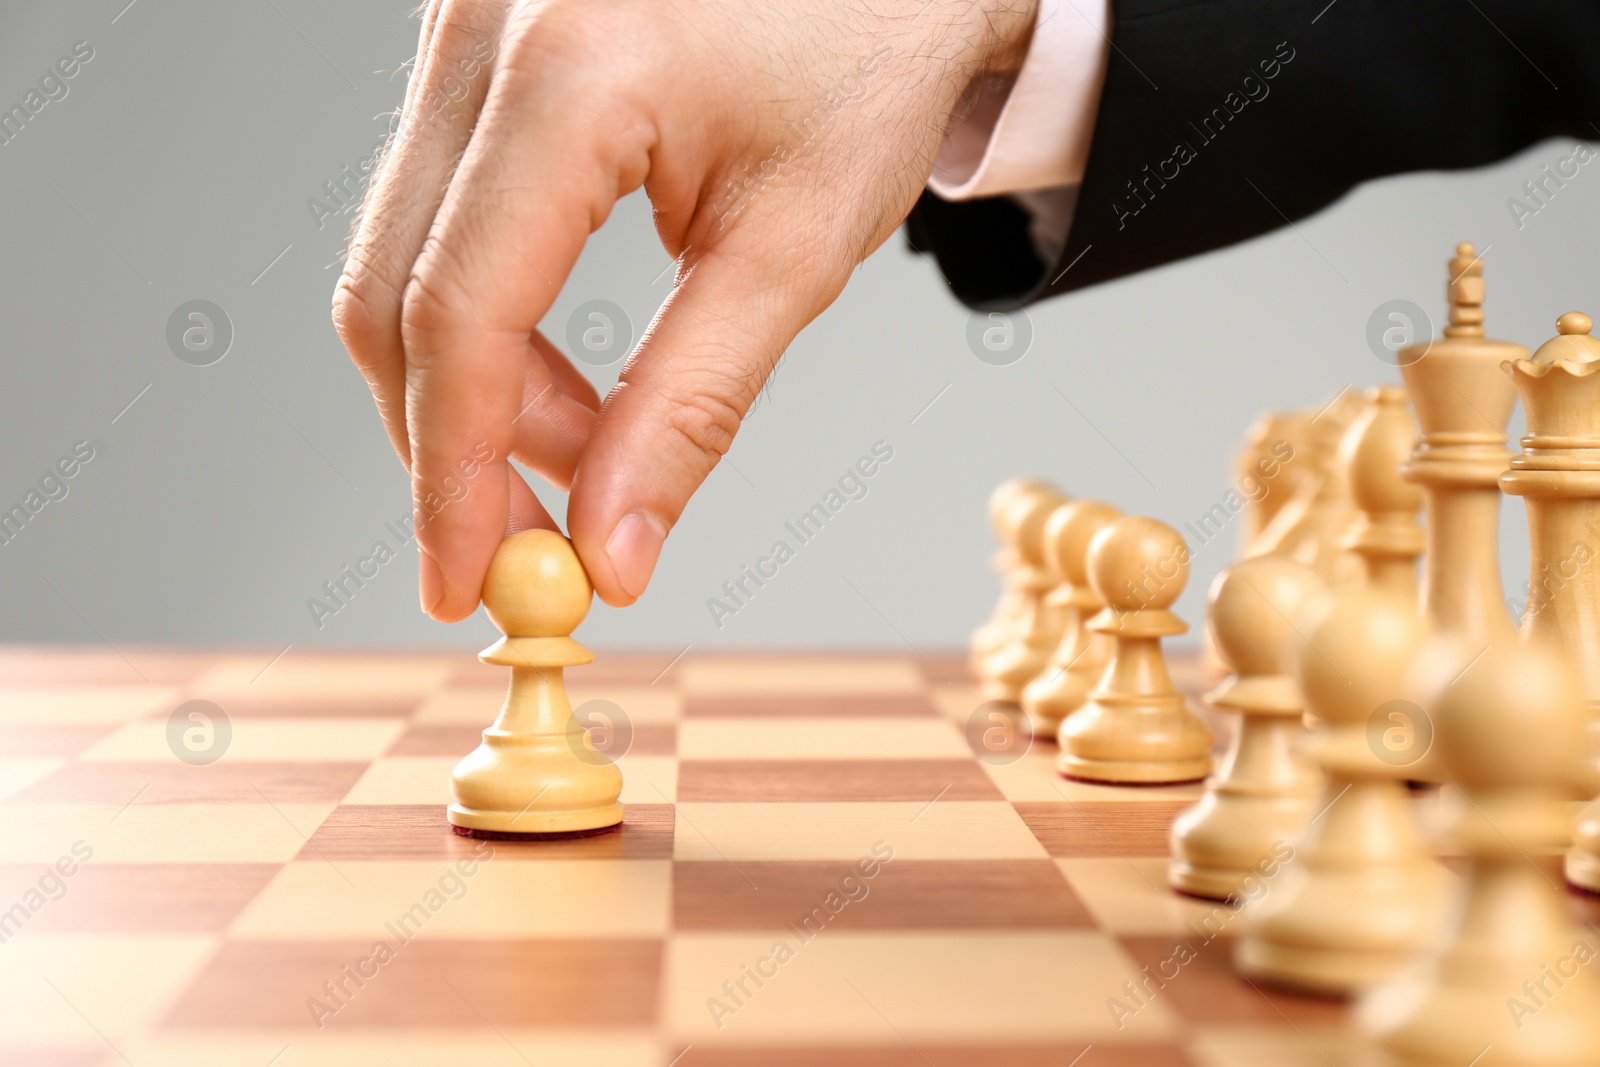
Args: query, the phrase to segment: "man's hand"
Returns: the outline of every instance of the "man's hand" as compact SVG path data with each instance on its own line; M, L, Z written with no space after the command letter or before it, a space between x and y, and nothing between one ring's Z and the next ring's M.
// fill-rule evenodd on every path
M1024 56L1037 0L439 0L430 0L398 132L376 173L334 300L334 324L372 390L394 447L413 476L423 610L445 621L473 612L489 561L506 531L554 524L508 461L512 456L570 495L568 518L573 541L603 600L625 606L643 593L666 536L694 492L728 448L750 404L795 334L835 299L855 266L894 232L926 182L950 114L975 75L1016 70ZM604 401L538 328L589 235L603 223L616 200L642 185L653 204L659 237L678 265L674 287Z

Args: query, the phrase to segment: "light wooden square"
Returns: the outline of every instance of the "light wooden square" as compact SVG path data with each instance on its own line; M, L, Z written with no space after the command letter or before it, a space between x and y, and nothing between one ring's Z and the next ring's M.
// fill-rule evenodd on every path
M679 689L688 695L831 694L918 693L928 685L914 664L898 658L828 657L813 656L772 659L707 656L687 659L676 668Z
M756 718L721 717L685 720L678 727L678 755L684 759L894 759L971 758L963 740L948 722L933 718L884 717L790 717Z
M1172 1034L1176 1021L1167 1006L1156 1001L1119 1029L1105 1002L1139 971L1127 954L1101 933L1082 931L860 934L822 930L806 942L792 935L675 935L667 947L666 1023L678 1037L709 1045L816 1040L821 1019L830 1042L892 1045L994 1041L997 1035L1016 1043L1150 1041ZM724 984L743 979L750 995L730 994ZM760 988L746 977L746 968L769 975ZM780 941L793 955L779 963ZM718 1003L734 1009L731 1015L717 1008Z
M124 722L154 713L171 711L179 703L177 690L169 687L142 685L105 685L101 686L7 687L0 695L0 727L40 727L85 725Z
M24 757L8 758L0 757L0 801L12 796L67 763L66 759L41 757L31 758Z
M194 682L192 688L197 695L221 701L234 694L257 697L352 698L399 698L423 696L441 687L455 670L448 659L428 656L347 656L297 655L292 648L274 663L268 654L258 658L231 657L214 666Z
M0 947L0 1034L6 1044L105 1048L103 1034L114 1042L155 1024L190 983L216 948L217 939L209 935L82 934L22 933ZM122 1062L115 1055L106 1062Z
M231 736L221 761L241 762L361 762L377 758L403 732L406 720L377 718L237 718L230 721ZM149 719L127 724L86 749L78 758L87 761L131 761L148 762L175 761L175 757L169 745L166 720Z
M444 806L451 802L450 777L458 757L384 757L373 762L344 798L342 803L353 805L389 805L432 804Z
M984 770L1008 800L1018 802L1092 802L1097 801L1150 802L1198 799L1204 792L1203 783L1168 786L1123 787L1070 780L1060 775L1056 765L1061 750L1056 745L1035 740L1025 754L1014 762L1003 764L984 762Z
M675 802L677 798L678 760L673 756L639 755L630 753L616 762L623 775L623 789L620 799L623 804L659 804Z

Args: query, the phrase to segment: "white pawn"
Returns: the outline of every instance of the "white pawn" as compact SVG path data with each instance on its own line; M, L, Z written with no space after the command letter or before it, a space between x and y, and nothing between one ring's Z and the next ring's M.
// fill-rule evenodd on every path
M1283 876L1262 899L1236 952L1236 968L1248 977L1325 994L1347 995L1367 989L1390 976L1434 936L1443 899L1442 869L1423 852L1420 828L1401 780L1406 769L1384 759L1372 724L1388 725L1396 715L1425 722L1421 709L1405 702L1407 674L1423 642L1426 629L1414 604L1385 591L1358 587L1339 591L1308 619L1296 624L1296 675L1309 709L1320 723L1309 748L1327 777L1318 809Z
M511 668L511 681L502 711L477 748L460 761L452 774L449 819L458 832L468 836L566 833L616 826L623 818L621 770L594 749L586 732L574 715L564 688L563 668L593 661L593 653L570 636L589 611L593 586L568 539L550 530L527 530L505 538L490 563L481 597L491 620L506 636L480 654L481 661Z
M1326 595L1326 584L1314 571L1284 556L1263 556L1238 562L1220 573L1210 589L1207 617L1215 648L1234 674L1208 695L1208 702L1219 709L1239 712L1241 723L1218 770L1208 780L1203 798L1177 816L1171 828L1170 884L1182 893L1220 900L1235 899L1245 878L1268 876L1287 844L1297 838L1314 812L1321 789L1321 773L1302 753L1304 699L1293 676L1294 624L1317 598Z
M1001 575L1002 591L988 620L972 634L969 647L971 664L976 671L985 657L1008 640L1017 618L1021 614L1026 598L1022 583L1027 573L1019 558L1014 542L1016 532L1009 519L1011 505L1025 493L1041 491L1055 491L1040 479L1018 478L1003 482L991 493L988 504L988 515L992 530L1000 545L993 558L993 567Z
M1085 705L1063 721L1058 735L1061 751L1056 767L1066 777L1106 783L1169 784L1203 779L1211 768L1212 729L1187 703L1171 681L1160 640L1186 632L1189 627L1168 609L1180 595L1189 575L1188 547L1175 529L1153 518L1129 515L1106 526L1091 540L1088 571L1094 590L1107 606L1088 623L1090 631L1107 635L1115 642L1112 657Z
M1565 839L1566 818L1561 801L1577 776L1585 716L1573 667L1548 646L1505 643L1479 656L1432 706L1438 757L1453 791L1459 790L1453 835L1468 859L1465 900L1452 940L1440 955L1426 954L1365 1000L1357 1017L1376 1043L1382 1067L1582 1067L1600 1062L1600 981L1596 980L1597 941L1592 928L1579 927L1570 917L1564 895L1532 857L1549 856Z
M1050 486L1034 484L1019 491L1006 508L1005 525L1017 559L1015 586L1019 594L1019 606L1003 642L981 659L977 670L982 682L980 690L984 700L1020 704L1022 690L1046 665L1061 635L1062 610L1044 599L1057 582L1047 565L1044 554L1044 529L1050 515L1067 500Z
M1046 667L1024 689L1021 702L1034 737L1055 740L1062 720L1082 706L1110 656L1112 642L1105 634L1092 632L1087 626L1088 620L1105 606L1087 580L1088 546L1101 529L1123 516L1121 510L1100 501L1078 500L1059 506L1048 519L1044 533L1045 557L1059 584L1046 597L1047 603L1062 613L1063 633Z
M1049 576L1041 566L1028 563L1019 543L1033 525L1044 523L1053 508L1068 499L1048 483L1035 479L1016 479L1003 484L991 495L989 509L991 523L1002 547L995 554L994 565L1002 574L1002 594L989 620L973 634L970 646L970 664L981 677L984 661L1007 645L1035 611L1040 590L1049 588Z

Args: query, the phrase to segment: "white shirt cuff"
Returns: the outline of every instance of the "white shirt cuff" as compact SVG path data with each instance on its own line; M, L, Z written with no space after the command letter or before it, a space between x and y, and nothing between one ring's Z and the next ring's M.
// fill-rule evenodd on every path
M928 186L943 199L955 201L1078 184L1084 175L1110 44L1106 31L1111 0L1041 0L1029 53L1015 78L982 78L970 86L936 158Z

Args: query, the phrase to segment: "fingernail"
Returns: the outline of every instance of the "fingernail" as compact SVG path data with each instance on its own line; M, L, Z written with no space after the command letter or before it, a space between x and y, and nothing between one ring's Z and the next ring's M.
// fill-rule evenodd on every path
M645 591L663 546L667 529L660 520L645 512L633 511L620 520L606 542L606 553L618 582L635 599Z
M431 616L434 610L442 599L444 590L442 573L436 561L427 552L423 551L419 553L419 599L422 612Z

